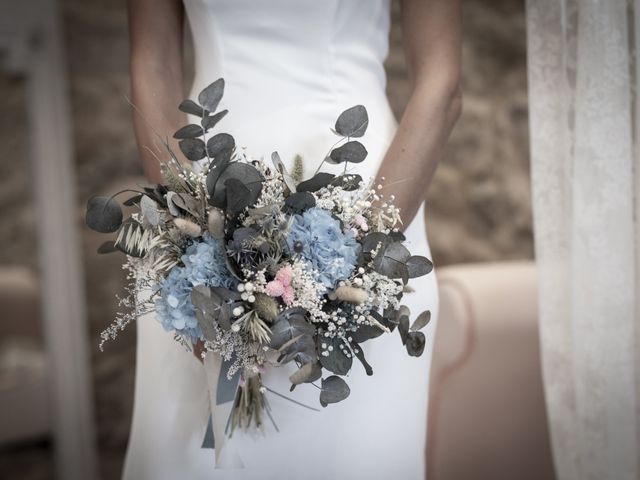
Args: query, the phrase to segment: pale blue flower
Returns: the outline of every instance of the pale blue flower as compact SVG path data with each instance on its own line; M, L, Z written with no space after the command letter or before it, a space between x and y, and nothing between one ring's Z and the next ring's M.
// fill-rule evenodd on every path
M205 235L202 240L189 245L181 258L184 266L174 267L158 286L159 294L155 302L155 309L158 318L166 331L173 331L193 341L202 337L202 333L198 325L195 313L195 309L191 301L191 292L194 286L201 285L213 286L234 287L235 281L227 269L225 261L225 252L221 243L212 237Z
M300 255L317 273L319 281L327 288L335 288L338 282L349 277L354 270L360 250L360 246L351 232L343 233L340 222L328 212L318 207L314 207L305 211L302 215L294 215L293 222L287 240L288 245L291 251Z

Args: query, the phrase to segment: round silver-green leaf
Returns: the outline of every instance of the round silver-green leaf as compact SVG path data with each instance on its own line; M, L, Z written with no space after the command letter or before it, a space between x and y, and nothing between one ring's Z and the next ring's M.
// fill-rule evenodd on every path
M344 111L338 118L335 125L335 131L339 134L345 137L350 137L357 138L363 136L367 128L369 120L366 108L362 105L357 105Z
M123 214L120 206L113 198L104 196L94 196L89 199L87 203L85 219L87 226L93 230L102 233L111 233L117 231L121 226L123 218Z

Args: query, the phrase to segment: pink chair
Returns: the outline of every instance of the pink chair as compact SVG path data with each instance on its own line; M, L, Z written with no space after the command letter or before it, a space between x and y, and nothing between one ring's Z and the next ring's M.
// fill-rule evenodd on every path
M529 262L448 266L438 271L441 301L440 317L436 333L428 419L427 480L553 480L554 476L542 385L538 336L536 278L534 263Z

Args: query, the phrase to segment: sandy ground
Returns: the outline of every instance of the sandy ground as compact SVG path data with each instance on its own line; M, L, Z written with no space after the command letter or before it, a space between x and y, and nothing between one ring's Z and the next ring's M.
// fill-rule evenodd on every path
M522 0L465 0L464 83L464 110L427 197L427 223L436 265L533 257L528 156L524 6ZM127 64L127 36L125 0L62 0L76 152L78 200L78 225L81 229L88 301L96 418L103 480L118 478L126 445L131 409L135 340L134 329L126 332L101 355L96 348L99 331L112 320L116 305L114 298L122 281L119 257L97 256L93 251L101 239L81 227L82 206L90 194L108 189L110 185L140 173L129 121ZM31 202L24 84L20 78L1 75L0 80L0 212L0 266L21 264L36 269L37 226ZM52 479L51 447L45 440L0 449L0 479ZM391 37L391 53L387 63L389 95L395 112L400 117L409 92L402 50L397 7L394 3L394 21Z

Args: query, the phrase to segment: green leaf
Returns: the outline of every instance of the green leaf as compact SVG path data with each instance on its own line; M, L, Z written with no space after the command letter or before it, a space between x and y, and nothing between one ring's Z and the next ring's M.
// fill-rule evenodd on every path
M223 301L212 289L203 285L199 285L194 287L191 292L191 301L195 308L195 312L198 323L205 339L212 341L216 339L216 325L220 323L219 320L222 316L223 324L219 325L227 331L230 327L230 323L228 318L225 319L220 313L222 309Z
M207 150L209 157L215 157L221 153L225 152L231 152L235 146L235 142L234 138L230 134L224 133L219 133L211 137L207 142Z
M310 362L303 365L289 377L290 380L293 385L296 385L304 383L310 383L315 381L321 378L322 374L322 369L321 365L317 362Z
M350 394L350 390L346 382L338 376L333 375L321 381L321 387L320 402L323 407L325 407L330 404L339 402L347 398Z
M418 357L421 356L424 351L426 343L426 339L425 335L421 332L414 332L416 331L407 333L407 338L406 345L407 351L410 356Z
M310 208L314 207L316 203L315 197L309 192L297 192L288 196L285 200L285 211L299 214Z
M231 215L236 215L242 212L246 207L250 205L251 195L250 189L246 187L242 181L235 178L229 178L225 181L226 199L226 212Z
M190 99L185 99L187 100L182 101L178 107L180 111L190 114L202 117L208 113L203 107L199 105Z
M212 128L223 118L227 115L228 111L225 109L213 115L209 115L204 117L201 122L202 127L207 131Z
M130 207L138 203L141 199L143 195L142 194L138 194L129 198L123 202L124 207L125 206Z
M430 322L431 318L431 311L427 310L421 313L416 319L411 326L410 331L416 331L420 330L426 326Z
M365 159L368 153L363 144L358 141L351 141L331 151L330 156L331 161L328 163L338 164L347 162L350 163L360 163Z
M335 131L342 136L356 138L363 136L367 128L369 120L366 108L362 105L357 105L344 111L338 118L335 125Z
M362 177L357 174L345 174L337 177L330 183L333 185L339 187L346 191L353 191L358 189L362 181Z
M187 138L179 141L179 147L182 152L187 159L191 161L196 161L200 160L204 158L206 154L206 150L205 146L204 141L199 138Z
M218 174L214 180L210 180L208 175L207 182L208 192L210 196L209 201L211 205L222 209L226 209L227 196L226 189L226 183L228 179L233 178L239 180L249 191L247 200L248 205L252 205L258 198L262 190L262 183L264 179L260 173L254 166L247 163L239 162L232 162Z
M211 112L215 112L223 96L224 91L225 83L223 78L219 78L208 86L202 90L198 96L198 100L201 105Z
M87 226L93 230L102 233L111 233L117 231L121 227L123 216L122 211L119 205L113 198L104 196L94 196L89 199L87 203L85 219Z
M144 195L140 202L140 208L143 219L146 225L157 226L161 223L161 215L156 202L148 196Z
M310 179L299 183L296 188L297 192L315 192L329 185L335 177L335 175L328 173L320 172Z
M407 336L409 332L409 320L408 316L403 315L399 317L398 322L398 329L403 345L405 345L407 341Z
M295 309L289 309L285 310L279 314L272 328L272 333L270 346L275 349L279 349L287 342L298 336L308 335L311 336L315 333L315 327L305 320L305 316L306 310L297 308Z
M288 172L284 163L279 156L278 152L272 152L271 158L274 166L277 172L281 174L285 183L287 187L290 192L296 192L296 186L294 181L292 177Z
M109 240L111 241L106 241L99 246L97 250L98 255L99 254L106 254L115 252L120 251L115 245L114 241Z
M383 251L389 243L388 237L385 233L381 232L373 232L366 235L362 242L362 249L364 253L370 253L377 249L380 244L382 244L379 251Z
M173 137L176 139L180 139L195 138L202 136L204 132L201 126L196 124L190 124L181 128L175 132Z
M344 340L337 338L329 338L319 335L317 341L317 346L320 361L323 367L335 374L340 375L346 375L351 368L353 360L352 355ZM342 345L347 353L340 348ZM326 349L322 346L326 344ZM327 353L326 355L322 353Z
M364 353L361 346L352 340L351 344L351 348L353 353L356 357L362 364L364 368L367 375L369 376L373 375L373 370L370 364L366 360Z
M373 262L373 267L377 272L390 278L408 278L408 270L405 262L410 258L410 253L402 243L398 242L392 242L380 249Z
M429 273L433 270L433 264L430 260L423 256L411 256L406 263L408 271L409 278L414 278L418 277L423 276Z

